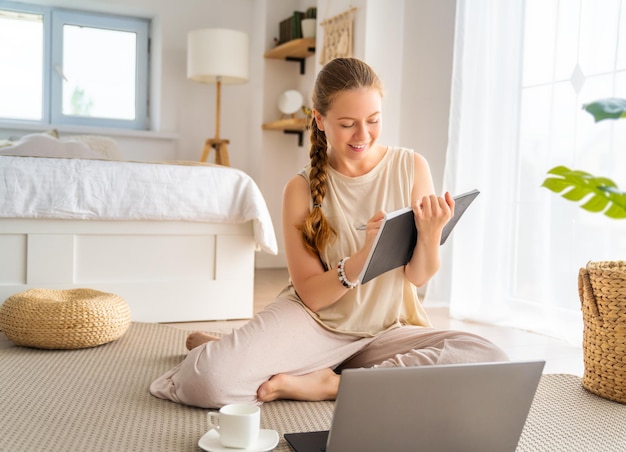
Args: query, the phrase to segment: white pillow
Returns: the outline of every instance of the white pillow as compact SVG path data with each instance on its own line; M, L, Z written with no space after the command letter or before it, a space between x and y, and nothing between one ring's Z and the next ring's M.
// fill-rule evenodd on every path
M72 142L65 142L55 138L47 134L31 134L23 137L10 146L0 148L0 155L25 156L41 157L64 158L103 159L102 154L91 149L87 144L76 141Z
M105 136L91 135L77 135L60 139L65 142L73 142L75 141L83 143L89 146L92 150L101 154L103 159L114 160L123 160L122 156L117 143L114 139Z
M36 133L23 136L18 141L12 142L8 145L0 148L0 155L27 156L61 158L102 159L115 160L122 160L122 156L115 140L104 136L86 135L80 135L59 139L47 133Z

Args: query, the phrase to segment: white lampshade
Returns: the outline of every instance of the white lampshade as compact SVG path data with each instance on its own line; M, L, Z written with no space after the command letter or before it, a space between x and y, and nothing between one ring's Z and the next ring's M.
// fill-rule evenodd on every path
M249 42L248 35L244 32L227 29L203 29L188 32L187 78L202 83L215 83L219 76L222 83L229 84L245 83L248 78L248 64Z

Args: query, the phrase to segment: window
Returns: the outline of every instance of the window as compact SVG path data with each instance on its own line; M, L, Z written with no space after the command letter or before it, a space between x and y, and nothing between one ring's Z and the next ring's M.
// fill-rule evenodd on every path
M139 129L148 129L148 107L149 21L142 19L50 8L0 1L0 57L3 62L3 69L0 74L0 120L25 122Z
M604 216L590 214L544 189L537 191L538 179L554 166L562 165L611 178L622 188L624 184L623 172L626 162L624 125L613 121L595 124L592 116L582 109L582 104L608 97L626 97L626 39L626 3L620 0L597 2L591 0L565 1L527 0L525 6L524 50L520 96L519 144L520 164L520 193L538 193L530 202L520 203L516 292L524 299L553 300L558 307L579 309L575 281L569 285L569 298L557 296L586 261L617 258L626 245L624 234ZM537 218L532 214L541 210L552 231L544 240L537 240L538 234L534 227ZM536 285L531 283L548 274L555 283ZM547 255L546 248L554 251Z
M611 178L623 190L626 159L626 123L622 121L605 121L595 124L592 116L581 108L584 103L607 97L626 97L626 0L532 0L504 2L500 0L458 0L450 118L450 139L446 157L444 188L457 193L477 187L481 190L480 198L464 217L462 227L455 229L453 241L442 248L442 269L429 284L427 302L450 301L450 313L456 317L513 326L557 336L576 344L581 344L583 327L577 283L578 270L589 261L621 260L626 253L625 223L585 211L541 186L548 170L558 164Z

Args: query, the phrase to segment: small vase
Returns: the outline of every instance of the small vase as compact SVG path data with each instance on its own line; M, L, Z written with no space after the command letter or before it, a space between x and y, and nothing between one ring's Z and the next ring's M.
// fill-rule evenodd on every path
M302 19L301 23L302 37L305 38L314 38L316 35L316 18L305 18L307 19Z

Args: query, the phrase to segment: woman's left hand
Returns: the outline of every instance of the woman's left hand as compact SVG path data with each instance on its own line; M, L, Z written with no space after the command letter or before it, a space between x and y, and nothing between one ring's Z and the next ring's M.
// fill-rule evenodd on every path
M415 202L412 207L414 214L415 222L420 238L428 238L440 241L441 233L445 224L453 217L455 201L448 191L443 197L439 197L435 195L425 196Z

